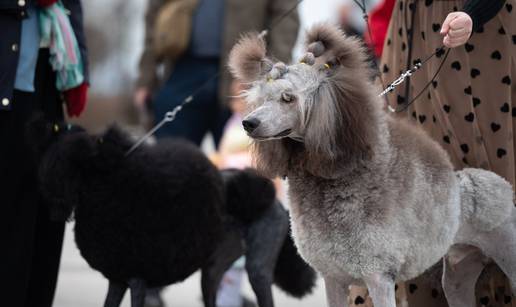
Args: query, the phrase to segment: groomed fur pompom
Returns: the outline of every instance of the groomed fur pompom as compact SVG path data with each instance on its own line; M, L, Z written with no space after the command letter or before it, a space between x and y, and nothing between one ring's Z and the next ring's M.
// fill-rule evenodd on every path
M319 62L324 62L324 63L336 61L341 64L352 64L356 66L356 68L367 70L367 54L362 44L357 39L345 35L343 31L336 27L326 23L322 23L312 27L307 33L306 44L306 51L313 53L316 58L322 57Z
M268 210L274 203L276 192L272 181L264 177L260 176L257 172L249 168L244 170L229 169L222 171L222 176L224 180L226 192L226 204L228 213L245 223L250 223L260 218L266 210Z
M229 57L229 67L231 72L235 78L243 82L251 82L255 81L272 69L273 64L270 60L266 58L266 42L255 33L243 35L237 44L233 48Z

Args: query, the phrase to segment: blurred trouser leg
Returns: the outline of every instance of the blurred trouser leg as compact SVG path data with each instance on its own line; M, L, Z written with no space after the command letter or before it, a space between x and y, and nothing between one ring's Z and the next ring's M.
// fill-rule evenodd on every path
M42 205L38 211L36 226L36 234L34 242L35 243L32 260L31 271L27 295L26 307L39 306L52 306L57 282L65 227L63 222L53 222L48 219L49 214L47 209Z
M166 112L170 111L176 106L182 103L185 98L196 92L194 100L183 108L174 121L163 126L156 134L157 138L170 137L180 137L188 140L198 145L200 145L204 137L207 132L212 132L217 146L219 143L225 123L230 116L229 110L219 101L218 92L219 83L217 78L210 80L219 70L219 59L210 59L194 58L187 55L182 58L177 62L172 75L158 92L153 102L155 122L158 122L165 116Z
M24 137L26 123L37 112L42 112L51 120L62 119L63 115L55 84L55 77L48 62L48 50L41 50L39 57L35 80L36 93L15 92L12 101L12 111L0 112L0 243L2 247L0 254L0 266L2 306L16 307L20 306L41 307L51 307L57 278L62 239L63 223L50 223L47 211L38 194L37 181L37 168L29 148L29 144L25 144Z
M5 258L5 274L2 274L6 283L1 289L5 292L7 301L5 306L48 307L52 306L57 279L62 242L64 231L64 223L51 222L48 217L48 211L38 196L35 176L27 175L21 182L17 200L11 203L11 210L9 210L9 231L5 234L9 237L4 240L6 249L4 253Z

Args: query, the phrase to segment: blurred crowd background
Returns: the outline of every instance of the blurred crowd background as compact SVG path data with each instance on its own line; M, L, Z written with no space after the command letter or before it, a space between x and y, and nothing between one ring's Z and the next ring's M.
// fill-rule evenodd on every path
M144 31L144 18L147 2L142 0L90 0L84 1L85 27L89 50L91 77L90 97L85 113L80 118L79 122L93 132L101 131L110 123L114 121L137 128L140 121L139 115L132 102L133 98L134 83L138 77L138 64L143 49ZM313 24L319 22L330 22L350 25L357 32L362 33L365 29L365 25L360 8L351 0L305 0L298 7L301 22L300 34ZM300 56L303 36L299 35L297 44L293 51L294 58ZM368 8L372 8L379 0L366 1Z

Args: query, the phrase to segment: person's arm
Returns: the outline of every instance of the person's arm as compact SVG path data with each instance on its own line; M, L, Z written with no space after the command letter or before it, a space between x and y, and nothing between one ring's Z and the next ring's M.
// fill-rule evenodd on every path
M139 66L139 76L137 82L137 88L144 88L151 89L155 87L158 79L156 70L157 70L158 61L152 49L153 48L154 36L153 38L155 20L161 7L168 1L164 0L149 0L145 17L145 35L143 52L140 59Z
M139 75L136 83L136 87L133 100L137 108L141 109L145 109L145 105L151 95L151 91L157 87L158 82L157 71L157 67L159 63L153 51L153 47L154 39L153 35L154 31L154 24L160 9L168 0L149 0L145 17L145 34L143 50L139 64Z
M473 22L473 31L477 30L494 17L495 17L502 8L506 1L507 0L468 0L464 5L462 11L468 14L471 18Z
M269 0L267 22L268 26L275 25L270 31L267 38L269 52L280 60L286 63L290 62L292 55L292 51L297 39L299 28L299 17L297 8L285 17L283 20L279 21L282 17L285 14L295 6L297 1L295 0Z

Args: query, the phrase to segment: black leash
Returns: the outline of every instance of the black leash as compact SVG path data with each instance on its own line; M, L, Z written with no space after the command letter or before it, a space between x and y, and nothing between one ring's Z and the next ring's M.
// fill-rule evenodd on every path
M428 89L431 84L433 84L445 63L451 50L452 49L447 49L446 53L437 70L431 79L417 95L407 103L403 106L401 108L397 108L395 109L391 107L389 107L389 111L397 113L405 111L410 105L411 105ZM445 47L440 47L422 63L425 63L432 58L443 51ZM407 85L411 84L410 83L410 78L409 80Z
M405 90L405 105L400 108L393 108L389 106L389 111L395 113L399 113L404 111L418 99L428 88L435 81L448 57L449 53L451 49L447 49L446 53L437 70L434 74L432 78L417 95L409 101L408 100L410 92L410 77L431 59L439 54L442 54L445 49L444 46L437 48L435 52L428 56L423 61L416 63L410 69L412 62L413 39L414 35L414 24L415 14L417 7L417 0L414 0L412 10L409 5L406 6L405 11L411 10L411 26L409 29L407 22L407 18L405 18L405 26L407 30L407 35L409 46L406 70L400 77L385 87L384 84L379 67L376 65L378 69L378 74L383 90L379 97L381 97L393 91L398 86L406 81L407 82ZM365 21L369 36L374 49L374 43L372 40L372 33L369 21L365 0L353 0L362 11L364 20Z
M287 17L297 9L298 7L304 0L298 0L293 6L279 17L273 22L271 24L265 31L269 31L273 29L277 26Z
M380 82L383 90L385 89L385 85L383 80L381 74L380 68L378 63L376 60L376 56L374 52L376 45L373 39L371 27L370 28L369 16L367 12L367 8L365 0L361 0L361 3L357 0L353 0L356 4L362 11L362 17L365 23L369 38L370 42L370 59L374 68L376 72L375 77L377 77ZM387 97L384 97L386 104L388 104Z
M415 15L417 8L417 0L412 1L413 7L411 11L411 15L410 28L409 27L407 17L407 13L410 9L410 5L408 1L406 2L406 6L404 10L404 20L407 37L408 49L408 53L406 67L407 71L411 67L412 61L413 46L414 30L414 21ZM407 79L407 83L405 87L404 102L409 100L410 90L410 74Z

